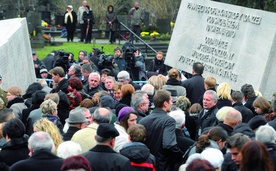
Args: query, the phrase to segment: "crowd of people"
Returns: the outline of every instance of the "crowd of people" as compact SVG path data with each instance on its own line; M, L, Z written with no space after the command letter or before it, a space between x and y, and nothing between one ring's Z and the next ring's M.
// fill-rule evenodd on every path
M36 72L40 73L38 81L30 84L24 94L19 86L12 86L5 90L0 90L0 118L1 138L0 142L1 150L0 154L1 170L39 170L46 165L48 170L57 170L82 169L87 171L94 170L166 170L171 171L175 170L184 171L198 170L245 171L253 170L261 171L265 170L271 171L276 169L276 162L275 158L276 150L276 116L276 96L268 100L264 97L249 84L245 84L238 90L231 89L230 84L225 82L217 84L215 77L209 76L203 79L204 65L199 62L193 63L192 78L186 78L175 68L170 68L164 64L162 51L157 53L143 84L134 83L127 69L126 62L121 49L118 47L114 49L115 58L111 60L112 69L98 65L104 60L93 49L90 58L88 53L81 49L77 60L66 61L68 66L67 71L64 66L54 66L61 52L53 52L40 62L33 51L34 65ZM51 78L53 82L47 83L50 79L44 78ZM97 66L93 61L98 61ZM44 66L38 71L39 66Z
M218 83L213 75L203 78L204 65L198 61L193 64L191 77L187 78L177 69L164 65L163 52L157 52L155 59L151 61L148 72L145 68L145 63L141 58L140 49L135 49L127 56L121 48L117 46L114 50L114 57L103 54L98 49L94 48L89 52L80 50L76 61L73 54L62 51L54 51L42 60L38 59L35 51L32 52L35 71L38 81L30 84L24 94L21 88L15 85L5 90L0 89L0 170L7 171L38 171L42 170L65 171L71 170L98 171L106 170L123 171L137 170L166 171L195 171L199 170L210 171L272 171L276 169L276 92L271 99L267 99L251 85L246 83L238 90L232 90L228 82ZM78 21L85 31L88 21L79 21L90 13L86 1L83 1L82 11L76 15ZM67 23L74 21L73 7L68 6ZM112 18L113 6L108 6L108 18ZM110 41L114 41L114 34L111 27L112 23L108 23L111 30ZM135 7L130 12L139 11L139 4L135 3ZM84 33L81 41L89 41ZM134 29L140 30L134 23ZM141 80L143 84L133 82ZM3 79L0 75L0 85ZM68 41L72 40L69 35Z
M63 25L66 29L67 35L67 42L73 42L74 36L76 30L78 24L79 25L81 34L79 42L91 43L92 37L92 29L95 22L94 14L92 10L86 1L82 1L82 6L79 7L77 12L74 11L72 5L68 5L64 17ZM145 16L145 9L140 7L138 2L135 2L133 7L129 11L129 15L131 22L131 27L132 33L130 33L129 41L134 41L134 36L137 43L140 36L141 28L144 24ZM109 5L107 8L107 11L105 15L106 29L105 28L106 33L106 37L108 37L110 44L116 43L116 34L119 24L118 18L113 5ZM137 35L135 37L133 33Z

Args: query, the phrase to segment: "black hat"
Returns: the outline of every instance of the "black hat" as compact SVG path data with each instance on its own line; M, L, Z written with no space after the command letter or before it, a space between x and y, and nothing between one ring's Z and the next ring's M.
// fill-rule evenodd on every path
M119 133L116 128L115 128L113 124L105 123L101 123L97 129L97 135L104 138L114 138L119 135Z
M258 116L255 116L248 121L248 124L251 128L253 130L257 129L259 126L267 124L267 120L261 115L256 115Z

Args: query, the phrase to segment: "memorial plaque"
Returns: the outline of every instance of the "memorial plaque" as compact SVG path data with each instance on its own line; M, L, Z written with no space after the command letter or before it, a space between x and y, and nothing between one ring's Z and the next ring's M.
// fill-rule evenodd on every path
M173 67L189 72L191 72L193 63L198 61L203 63L205 67L203 76L214 76L218 83L226 82L230 84L231 88L235 90L239 90L244 83L252 84L255 90L261 91L266 98L271 99L272 93L276 91L276 60L275 56L276 48L276 40L275 36L276 28L276 14L269 12L241 7L212 1L200 0L184 0L181 4L168 50L165 63Z
M14 18L16 19L1 20L0 23L0 57L1 61L0 66L0 73L2 77L2 82L1 88L6 89L12 86L19 86L22 90L24 92L30 84L36 81L33 61L32 56L31 47L29 38L29 34L27 26L26 18Z

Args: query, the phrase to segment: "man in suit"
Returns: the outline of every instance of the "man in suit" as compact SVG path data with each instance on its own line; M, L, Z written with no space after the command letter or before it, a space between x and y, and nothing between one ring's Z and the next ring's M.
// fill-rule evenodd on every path
M22 160L16 163L10 167L10 171L28 171L32 170L32 171L53 170L60 170L60 168L63 162L63 159L53 154L54 150L54 143L52 139L48 133L38 131L40 132L37 132L33 133L29 139L29 143L28 147L30 152L29 153L30 157L28 159Z

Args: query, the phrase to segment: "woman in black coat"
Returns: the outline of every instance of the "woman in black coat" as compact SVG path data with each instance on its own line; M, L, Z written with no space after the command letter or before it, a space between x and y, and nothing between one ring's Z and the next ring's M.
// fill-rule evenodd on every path
M83 18L85 27L86 28L85 31L86 31L85 36L85 43L91 43L92 35L92 27L94 23L94 16L92 11L91 11L89 6L88 5L85 7L86 9L83 14Z
M67 41L68 43L71 39L71 42L73 42L74 34L75 29L76 31L77 16L75 12L74 13L72 5L68 5L67 10L67 11L64 15L64 26L66 27L67 33Z
M108 33L107 35L109 39L109 41L112 45L115 41L115 33L117 29L117 16L115 12L114 11L114 7L111 5L109 5L107 9L106 18L105 16L106 22L106 32Z

